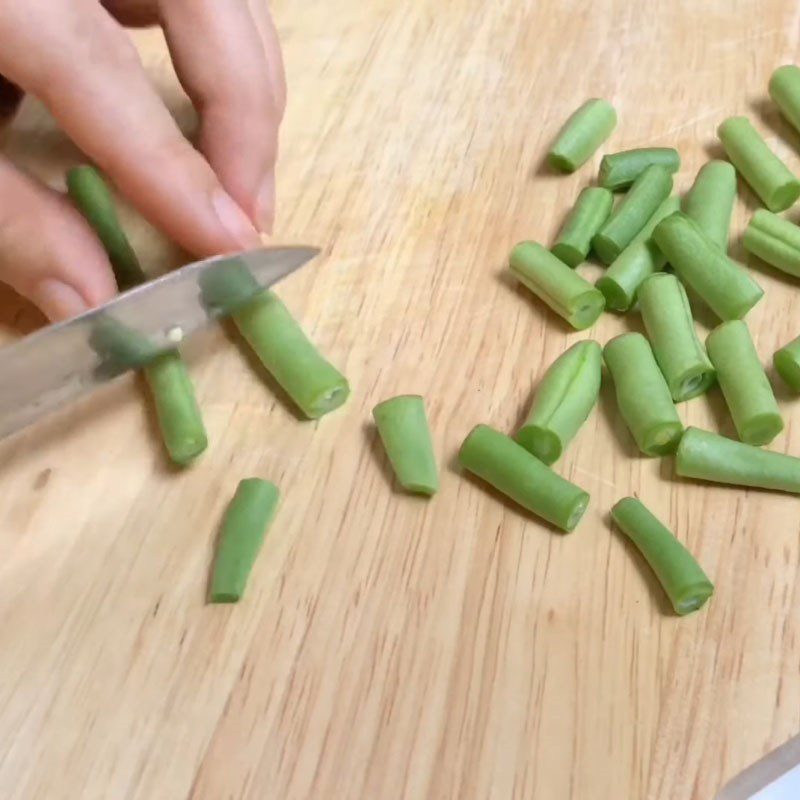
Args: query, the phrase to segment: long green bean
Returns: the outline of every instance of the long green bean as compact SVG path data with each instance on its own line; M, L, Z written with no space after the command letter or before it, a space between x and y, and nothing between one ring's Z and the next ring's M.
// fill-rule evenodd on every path
M746 250L769 264L786 273L800 278L800 227L764 209L759 209L754 214L743 234L743 244Z
M684 210L687 216L694 220L710 239L725 252L727 251L731 218L736 197L736 173L734 167L726 161L713 160L708 162L699 170L694 183L686 198Z
M617 118L614 108L606 100L594 98L587 101L570 116L562 128L548 155L548 161L554 168L567 172L572 172L585 163L608 137L616 126Z
M598 187L586 187L581 192L575 205L568 216L555 244L552 248L552 254L571 267L575 267L585 260L589 252L593 238L609 216L613 205L613 196L608 190Z

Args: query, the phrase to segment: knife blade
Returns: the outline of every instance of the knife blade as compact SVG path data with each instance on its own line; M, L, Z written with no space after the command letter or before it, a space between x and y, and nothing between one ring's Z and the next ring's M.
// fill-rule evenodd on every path
M717 795L716 800L781 800L795 800L800 797L800 735L796 735L730 780Z
M261 249L195 262L120 294L106 304L73 319L54 324L0 349L0 438L26 427L37 419L131 369L139 367L158 354L173 348L181 341L215 320L228 315L258 294L317 255L318 249L300 246Z

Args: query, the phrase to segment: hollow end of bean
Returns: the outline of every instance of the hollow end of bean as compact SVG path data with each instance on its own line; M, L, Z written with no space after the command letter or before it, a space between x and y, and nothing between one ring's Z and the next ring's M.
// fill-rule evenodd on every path
M765 412L765 413L757 415L745 423L739 432L741 441L747 444L755 446L762 446L770 443L777 435L781 433L784 427L783 421L779 414L772 412Z
M227 591L212 591L210 594L210 602L213 604L233 604L238 603L241 598L241 594Z
M587 328L594 324L602 313L605 307L605 299L602 292L595 288L578 295L573 302L567 318L568 322L577 330L582 330Z
M711 367L697 366L684 372L670 387L672 397L675 402L683 402L706 393L716 380L716 371Z
M581 264L585 259L586 255L575 246L565 242L558 242L551 248L551 252L560 260L569 266L574 268Z
M683 434L683 425L679 422L667 422L655 426L646 434L640 448L647 456L662 456L674 453L677 448Z
M607 308L617 311L622 312L628 311L633 304L634 298L618 283L614 279L607 276L603 276L595 283L596 287L604 296Z
M588 506L590 498L588 494L584 492L583 494L576 499L574 503L564 527L567 532L572 532L582 518Z
M779 350L774 354L773 363L777 372L786 385L795 392L800 394L800 363L788 352L783 350Z
M563 154L556 151L551 151L547 157L548 164L553 168L562 172L570 173L575 171L579 165L574 160Z
M622 251L622 247L605 234L599 233L592 239L592 247L604 264L610 265L619 255Z
M563 447L560 439L553 431L538 425L524 425L514 437L516 442L541 461L549 466L556 462L562 455Z
M770 211L777 213L784 211L793 206L800 196L800 181L795 179L787 181L774 189L765 200L765 204Z
M709 581L698 581L687 586L681 591L679 595L673 598L673 607L676 613L681 616L686 615L700 609L713 594L714 589L713 584Z

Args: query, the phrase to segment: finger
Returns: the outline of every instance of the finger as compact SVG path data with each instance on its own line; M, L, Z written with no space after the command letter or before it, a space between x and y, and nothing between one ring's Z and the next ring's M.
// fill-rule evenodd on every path
M266 53L259 33L245 0L168 0L160 5L162 23L179 78L198 109L201 117L199 144L223 184L262 230L271 231L275 205L274 167L277 153L281 109L275 94Z
M51 2L31 0L31 4L10 4L12 9L26 5L26 12L14 11L0 20L0 30L12 28L5 40L14 42L14 47L0 53L0 70L41 98L69 136L100 166L139 210L154 224L187 249L202 256L260 245L260 237L246 215L220 184L209 164L186 140L147 80L136 52L124 31L94 0L71 0L57 4L57 13L47 14Z
M267 4L266 0L248 0L248 4L262 42L267 60L272 88L281 119L282 119L286 108L287 93L285 69L279 37Z
M5 158L0 158L0 279L36 304L52 320L66 319L114 297L116 286L108 259L92 231L65 197L47 188L16 169Z

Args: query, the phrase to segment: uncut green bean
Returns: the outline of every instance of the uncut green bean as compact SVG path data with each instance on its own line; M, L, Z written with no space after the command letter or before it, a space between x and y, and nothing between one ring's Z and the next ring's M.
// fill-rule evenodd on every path
M645 169L593 239L592 245L595 251L604 263L609 264L624 250L644 227L661 204L668 196L672 188L672 177L668 171L656 164Z
M773 362L776 370L785 383L795 392L800 393L800 335L786 345L776 351L773 357Z
M472 430L463 443L459 452L459 461L464 468L476 475L529 511L567 532L572 531L583 515L589 502L589 495L577 486L559 476L512 439L485 425L478 425Z
M586 187L581 192L576 203L567 218L555 244L551 250L554 255L570 267L575 267L586 259L590 249L592 239L607 219L613 206L613 195L608 190L598 187Z
M800 196L800 182L770 148L746 117L732 117L725 120L718 128L718 136L730 160L767 207L772 212L784 211L793 205Z
M712 242L727 252L730 225L737 189L735 168L727 161L713 160L705 164L699 171L684 203L684 213L698 224Z
M384 401L375 406L372 413L380 436L399 483L406 491L431 496L439 489L438 471L428 422L422 397L418 395L401 395Z
M655 165L661 166L670 173L676 173L680 167L680 157L678 151L673 148L639 148L606 155L601 160L598 178L600 186L613 191L618 191L629 187L648 166Z
M615 522L642 554L652 569L668 597L676 613L682 616L701 608L713 593L713 584L693 556L664 524L635 497L625 497L612 508L611 515Z
M555 360L548 368L538 387L530 410L526 420L514 437L516 441L548 466L560 458L565 448L585 421L597 401L601 382L602 352L600 345L596 341L589 340L576 343Z
M591 326L601 314L605 305L603 294L539 243L532 242L522 242L513 248L509 261L510 270L525 286L576 329L580 330Z
M549 164L557 169L567 172L572 172L585 163L608 137L616 126L617 118L613 105L602 99L595 98L587 101L574 112L566 121L548 155Z
M680 199L676 196L670 196L662 203L642 230L612 263L596 284L605 297L607 308L619 311L627 311L632 307L636 299L639 288L646 278L662 269L666 263L665 258L652 238L653 230L660 221L680 209Z
M715 372L697 335L687 295L680 281L673 274L659 273L647 278L640 287L638 295L643 321L657 362L667 382L672 398L676 402L682 402L705 393L715 380Z
M769 94L781 111L783 115L796 130L800 131L800 68L794 65L784 65L774 71L769 82Z
M800 494L800 458L765 450L755 446L735 441L707 431L691 427L686 430L677 451L676 462L676 473L683 477L719 483L767 489Z
M678 415L665 380L656 362L650 345L645 337L637 333L628 333L616 337L608 342L603 351L605 362L613 378L620 413L641 451L648 456L663 455L674 451L683 431L683 427Z
M800 227L765 209L759 209L754 214L743 234L743 244L746 250L777 269L796 277L800 277Z
M341 406L349 395L349 386L345 377L321 355L277 295L268 290L233 314L234 322L261 362L287 394L308 418L316 419Z
M740 439L748 445L765 445L772 441L783 429L783 421L771 386L763 368L746 324L740 320L733 320L720 325L709 334L706 343L708 354L717 372L717 377Z
M112 265L118 286L122 290L126 290L146 280L146 276L134 251L119 222L113 197L104 179L96 169L86 164L68 170L66 179L68 194L95 232L102 243Z
M655 228L653 236L655 242L680 278L723 320L742 318L763 297L763 291L743 267L734 262L711 241L694 220L679 212L662 220Z
M210 596L211 603L234 603L239 601L244 593L251 570L273 518L279 502L279 490L274 484L260 479L250 478L241 481L227 510L224 518L211 579Z

